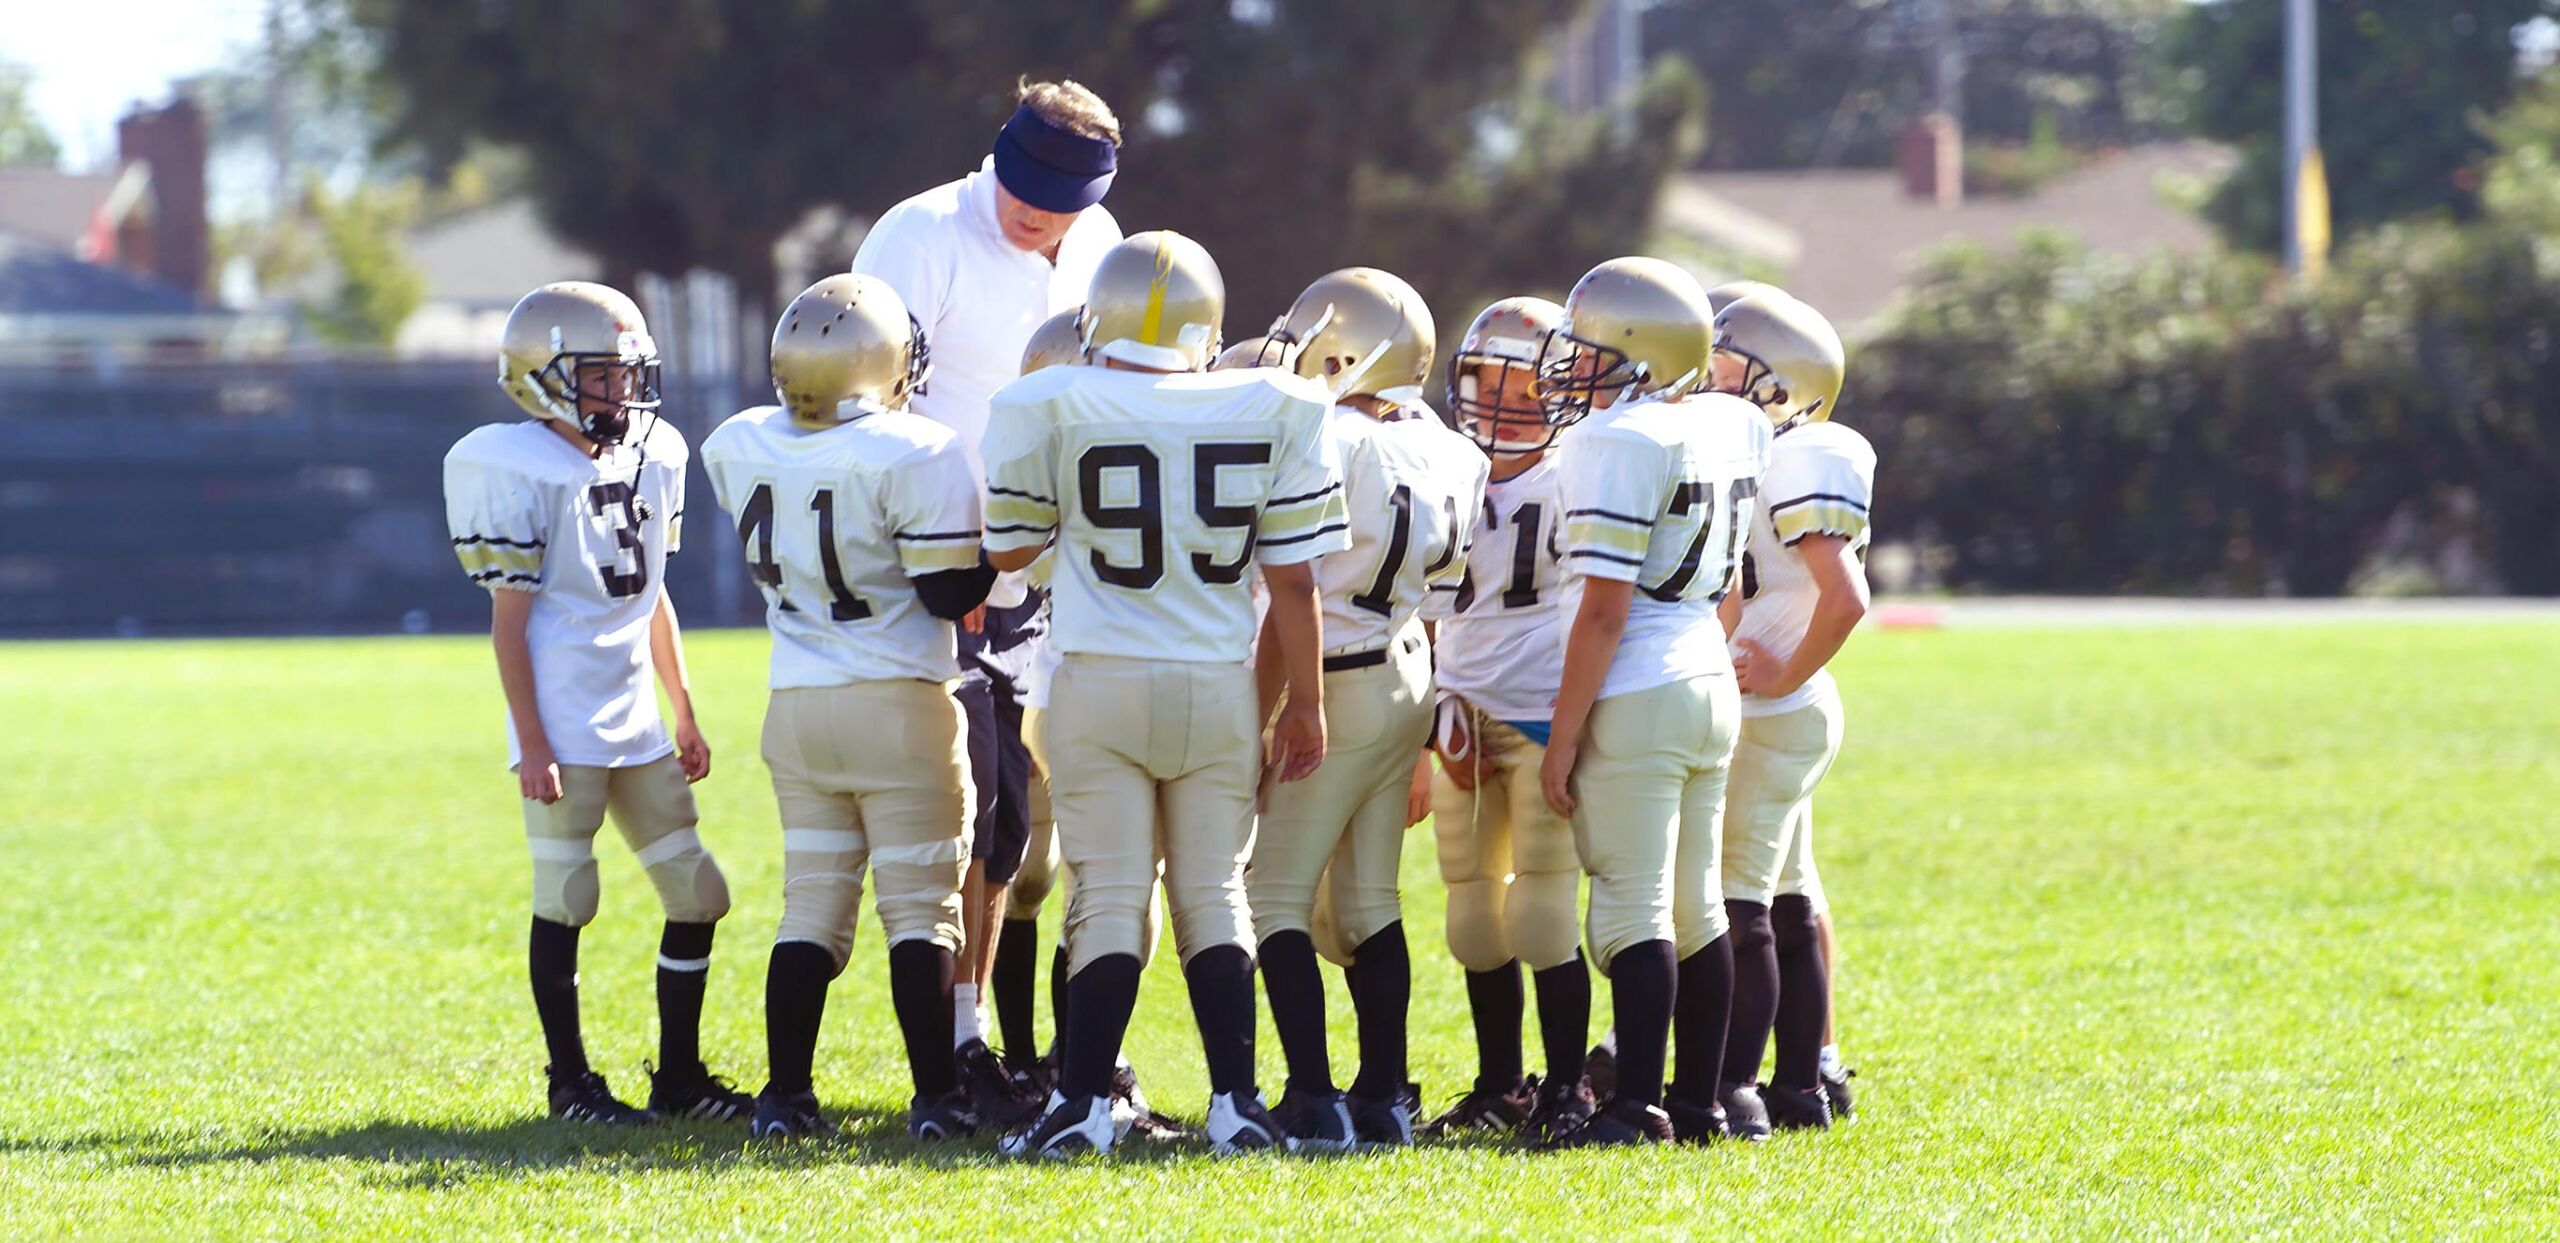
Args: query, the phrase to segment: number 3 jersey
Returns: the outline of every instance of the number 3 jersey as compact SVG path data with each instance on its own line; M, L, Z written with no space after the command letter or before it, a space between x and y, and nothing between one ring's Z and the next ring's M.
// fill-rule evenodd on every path
M1242 663L1251 658L1258 622L1249 582L1252 566L1301 563L1348 546L1340 474L1322 439L1330 400L1319 386L1273 369L1165 374L1084 366L1055 366L1022 378L997 393L982 451L988 469L985 544L996 551L1036 548L1056 537L1051 640L1058 652L1176 661Z
M940 682L957 677L952 625L925 610L911 582L913 576L974 567L980 559L980 489L963 447L950 427L909 411L873 410L845 423L814 429L799 425L780 407L766 405L736 414L706 438L701 452L720 507L734 515L749 570L766 600L772 647L769 684L776 689L840 686L868 680L919 679Z
M1437 685L1498 720L1545 722L1551 715L1560 681L1566 616L1562 610L1563 580L1558 542L1562 513L1557 497L1558 459L1551 453L1517 475L1488 483L1461 582L1437 586L1425 616L1440 621L1435 656Z
M1875 466L1874 450L1858 432L1833 422L1805 422L1776 435L1749 539L1742 584L1745 602L1735 638L1756 641L1782 662L1793 654L1810 624L1818 592L1798 546L1809 535L1841 536L1862 562L1869 537L1868 520ZM1796 691L1775 700L1746 695L1741 704L1745 717L1773 715L1810 705L1836 693L1833 678L1827 668L1816 672Z
M1328 417L1327 433L1341 464L1352 546L1321 558L1318 568L1324 654L1345 655L1381 649L1417 618L1435 587L1455 587L1466 571L1465 555L1485 490L1490 462L1473 442L1446 427L1426 409L1386 422L1347 406L1336 406Z
M449 533L464 571L485 588L534 594L526 629L540 718L557 763L618 768L649 763L673 751L650 679L650 623L661 597L664 562L679 545L688 450L682 435L661 418L647 417L641 444L610 446L592 459L539 421L487 425L471 431L447 453L444 471ZM511 715L508 722L510 766L521 758Z
M1773 429L1758 407L1733 396L1709 393L1669 401L1641 400L1596 411L1564 433L1555 450L1560 459L1566 569L1574 576L1632 582L1635 587L1625 629L1598 696L1615 697L1701 676L1729 674L1732 669L1716 607L1735 576L1760 477L1768 462Z

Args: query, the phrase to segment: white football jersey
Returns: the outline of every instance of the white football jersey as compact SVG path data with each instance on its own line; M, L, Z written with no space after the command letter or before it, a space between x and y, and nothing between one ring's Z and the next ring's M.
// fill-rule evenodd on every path
M910 577L977 565L981 535L979 486L962 445L950 427L911 412L874 410L846 423L814 430L799 425L779 406L746 410L723 423L703 444L704 464L720 506L734 516L751 575L766 598L773 643L769 684L776 689L839 686L862 681L911 678L940 682L957 677L952 625L923 608Z
M1349 549L1326 555L1318 563L1325 655L1352 654L1383 648L1420 614L1435 584L1454 588L1464 575L1473 516L1481 507L1490 464L1482 451L1426 410L1386 423L1347 406L1336 406L1328 416L1327 431L1341 467L1352 542Z
M1707 392L1669 401L1641 400L1595 411L1560 437L1561 491L1565 508L1564 561L1570 575L1633 582L1636 586L1624 634L1600 691L1602 699L1706 675L1731 674L1730 659L1715 609L1736 575L1760 477L1767 465L1772 429L1759 408L1737 397Z
M1562 510L1558 493L1559 461L1552 452L1511 479L1490 481L1477 520L1461 583L1435 589L1434 602L1424 615L1440 621L1435 652L1437 684L1495 718L1510 721L1545 721L1550 718L1560 681L1566 618L1561 606L1566 594L1561 559Z
M680 433L664 419L645 418L641 444L611 446L592 459L537 420L483 426L464 436L445 457L444 482L451 542L467 575L489 589L534 592L526 636L535 676L537 704L547 740L560 764L617 767L649 763L672 752L651 679L649 626L662 594L665 559L679 546L688 449ZM508 720L509 766L521 759L511 715Z
M997 393L983 450L988 467L985 546L996 551L1039 547L1056 537L1051 640L1057 651L1163 660L1244 663L1251 655L1258 625L1248 582L1253 566L1301 563L1349 545L1340 474L1323 440L1330 399L1315 383L1269 369L1167 374L1083 366L1055 366L1022 378Z
M1858 432L1832 422L1809 422L1776 435L1740 575L1745 604L1735 638L1753 640L1782 661L1792 656L1811 620L1818 593L1797 544L1808 535L1823 534L1846 538L1862 566L1869 541L1868 520L1875 466L1874 450ZM1741 703L1745 717L1772 715L1813 704L1836 693L1832 674L1826 669L1815 672L1800 689L1775 700L1746 695Z

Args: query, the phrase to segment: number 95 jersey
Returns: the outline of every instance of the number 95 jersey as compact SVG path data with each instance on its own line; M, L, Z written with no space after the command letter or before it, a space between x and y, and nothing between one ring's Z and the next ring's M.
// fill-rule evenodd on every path
M641 444L610 446L592 460L537 420L481 426L463 437L445 458L444 479L451 542L466 574L486 588L534 593L526 630L543 728L559 764L613 767L645 764L672 752L649 677L649 625L661 597L665 560L679 546L688 449L681 435L663 419L650 417ZM510 765L521 755L509 718Z

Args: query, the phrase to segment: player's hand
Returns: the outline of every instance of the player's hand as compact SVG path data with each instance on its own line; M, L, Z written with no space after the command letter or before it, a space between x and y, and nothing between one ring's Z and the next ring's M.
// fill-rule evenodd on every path
M1556 739L1547 746L1541 768L1541 783L1547 804L1560 816L1570 817L1578 804L1571 785L1573 771L1578 759L1578 742Z
M680 767L689 782L699 782L708 776L711 770L711 751L694 721L684 720L677 723L674 733Z
M967 612L961 620L961 626L968 634L983 634L987 608L983 604Z
M548 805L556 803L563 797L562 779L555 755L544 741L521 746L518 770L521 794L524 798Z
M1477 785L1477 748L1481 742L1470 711L1462 710L1455 714L1453 725L1454 738L1436 732L1431 747L1439 754L1442 769L1456 789L1471 792Z
M1733 644L1737 650L1733 660L1739 688L1742 692L1768 698L1775 698L1792 692L1798 686L1782 684L1785 674L1784 662L1752 639L1736 639Z
M1293 698L1283 703L1274 725L1269 762L1283 783L1301 780L1314 772L1323 760L1326 747L1326 730L1321 708L1313 703Z
M1417 824L1431 812L1433 800L1432 771L1432 757L1428 750L1418 756L1409 794L1405 825L1409 828Z

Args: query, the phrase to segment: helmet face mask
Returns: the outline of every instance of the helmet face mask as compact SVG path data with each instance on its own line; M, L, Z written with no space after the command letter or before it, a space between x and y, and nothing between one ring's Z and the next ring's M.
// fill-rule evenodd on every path
M626 353L558 353L529 379L574 411L579 432L598 446L624 443L641 415L657 413L662 403L661 364L653 351Z
M608 446L630 441L643 416L657 413L662 398L659 354L638 306L622 292L597 283L570 281L542 285L518 301L501 333L499 385L521 408L536 418L566 424L595 446Z
M1596 408L1610 406L1627 394L1645 388L1650 378L1647 368L1622 351L1572 334L1568 329L1558 328L1549 333L1535 365L1541 404L1548 422L1559 429L1580 422Z
M1845 354L1835 329L1818 311L1784 294L1748 297L1727 306L1718 316L1712 371L1713 388L1751 401L1781 430L1802 422L1829 420L1845 379Z

